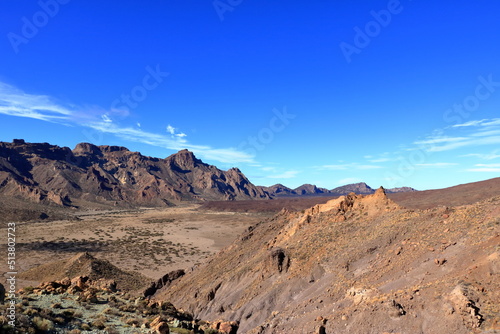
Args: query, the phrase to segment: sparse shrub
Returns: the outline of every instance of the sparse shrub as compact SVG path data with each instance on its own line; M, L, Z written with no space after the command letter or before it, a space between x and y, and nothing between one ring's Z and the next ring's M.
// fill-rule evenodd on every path
M91 324L92 326L97 328L100 329L104 329L106 327L104 321L100 319L96 320L94 320Z
M50 306L55 309L59 309L63 307L62 306L61 303L55 303Z
M82 323L80 327L82 330L89 331L91 330L91 326L90 325L86 323Z
M71 309L65 310L61 313L67 317L71 318L74 317L75 311L76 310Z
M74 318L81 318L83 317L83 313L80 311L75 311L73 315Z
M34 325L36 329L44 331L49 331L54 329L54 324L51 320L42 318L38 316L37 316L33 318L33 325Z
M62 324L66 323L66 319L60 316L54 318L54 322L59 323L57 324Z
M206 334L216 334L220 333L216 330L211 328L207 329L203 332Z
M82 333L81 330L78 329L74 329L70 331L69 330L68 334L80 334Z
M139 319L133 318L127 318L125 321L126 324L132 326L136 327L140 326L140 322Z
M24 287L23 290L25 293L32 293L34 289L34 287L32 286L26 286L28 287Z

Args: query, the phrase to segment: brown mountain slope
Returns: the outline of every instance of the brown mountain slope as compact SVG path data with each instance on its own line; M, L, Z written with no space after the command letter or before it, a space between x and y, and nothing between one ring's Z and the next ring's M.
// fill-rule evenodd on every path
M389 194L388 196L402 206L412 209L426 209L438 206L452 206L472 204L476 202L481 201L500 194L500 177L487 180L459 185L452 187L441 189L412 192L406 192Z
M311 208L303 212L282 212L276 216L253 227L237 241L222 251L207 264L189 273L157 296L191 312L197 317L212 320L219 319L240 321L240 333L479 333L500 328L500 196L477 204L446 209L441 207L423 211L404 209L389 199L380 188L375 194L364 196L351 194Z
M14 143L0 143L0 193L6 196L23 198L38 203L64 205L96 204L127 205L166 205L180 201L231 200L269 198L268 194L255 186L236 168L225 171L204 163L186 149L163 159L148 157L119 146L97 146L86 143L78 144L74 150L45 143L40 144L26 143L22 140L14 140Z

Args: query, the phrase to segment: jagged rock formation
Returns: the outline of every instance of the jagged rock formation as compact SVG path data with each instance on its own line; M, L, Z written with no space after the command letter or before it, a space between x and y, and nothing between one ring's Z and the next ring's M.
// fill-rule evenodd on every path
M185 271L181 269L173 271L172 271L166 274L156 281L152 282L144 291L143 293L144 297L149 297L155 294L157 290L167 287L174 281L185 275Z
M255 186L236 168L225 171L204 163L187 150L183 150L164 159L148 157L119 146L97 146L87 143L79 143L74 150L45 143L28 143L15 139L13 143L0 143L0 195L28 199L32 202L67 206L92 203L119 205L148 205L152 206L167 205L181 201L230 200L270 198L268 194Z
M402 208L387 197L385 190L381 187L372 195L349 194L300 212L283 211L271 219L252 227L230 246L221 251L206 264L172 283L168 288L157 292L156 298L169 301L201 318L209 320L221 319L240 322L240 333L393 333L449 333L494 332L499 329L500 317L500 257L498 249L500 242L500 196L471 205L450 208L442 207L419 211Z

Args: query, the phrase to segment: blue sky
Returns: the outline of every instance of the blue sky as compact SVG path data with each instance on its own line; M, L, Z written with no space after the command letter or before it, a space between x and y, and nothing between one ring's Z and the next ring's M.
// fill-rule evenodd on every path
M223 169L237 166L257 185L282 183L293 188L308 182L329 188L363 180L373 187L411 186L420 189L438 188L496 177L500 175L500 36L499 3L495 1L323 1L279 1L218 0L214 1L162 0L140 1L48 0L33 1L3 0L0 5L0 142L22 137L31 142L45 142L73 148L78 142L91 142L98 145L121 145L150 156L165 157L183 148L191 149L200 158Z

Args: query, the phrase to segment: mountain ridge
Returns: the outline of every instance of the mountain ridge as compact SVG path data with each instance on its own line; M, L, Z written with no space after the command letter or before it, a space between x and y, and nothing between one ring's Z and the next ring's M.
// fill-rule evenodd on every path
M160 206L170 205L183 201L262 199L271 198L268 194L251 183L239 170L234 168L223 171L196 158L193 153L187 150L182 150L163 159L145 156L137 152L133 152L124 147L103 145L99 146L88 143L78 143L74 149L43 143L28 143L23 140L15 140L11 143L0 142L0 194L28 199L33 202L63 206L77 206L81 203L88 204L105 204L117 206L129 205Z
M304 184L294 189L288 187L281 184L276 184L268 187L262 186L257 186L266 191L272 196L280 197L281 196L325 196L329 195L334 196L338 196L347 195L352 192L359 194L373 194L376 190L372 188L364 182L357 183L354 183L341 186L331 189L322 188L312 184ZM396 188L391 188L384 190L388 193L414 192L419 190L409 187L400 187Z

